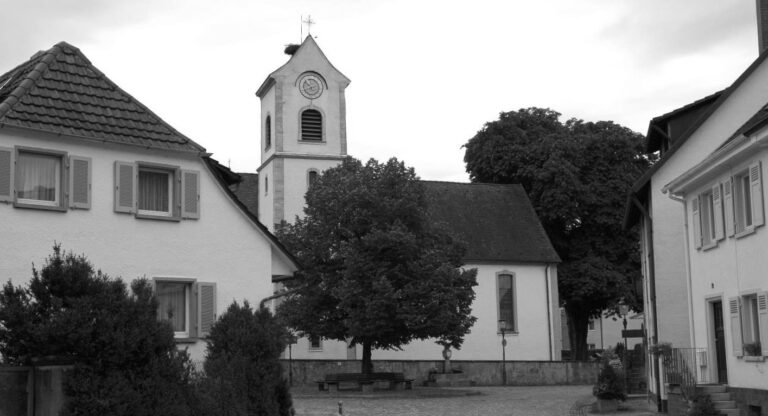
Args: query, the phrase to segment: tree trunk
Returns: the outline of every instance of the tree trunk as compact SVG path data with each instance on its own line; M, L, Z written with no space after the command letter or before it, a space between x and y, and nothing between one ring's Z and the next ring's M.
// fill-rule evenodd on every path
M366 375L370 375L373 371L372 359L371 356L372 346L370 341L364 339L363 344L363 351L361 373Z
M565 308L568 320L568 331L571 350L571 356L573 360L584 361L588 359L587 338L588 324L590 317L589 313L584 313L578 309L574 310L570 309L566 306Z

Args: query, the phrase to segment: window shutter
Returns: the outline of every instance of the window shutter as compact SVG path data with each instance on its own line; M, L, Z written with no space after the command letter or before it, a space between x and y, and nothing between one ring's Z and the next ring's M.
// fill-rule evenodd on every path
M750 166L749 171L751 192L752 216L753 218L752 225L756 227L764 224L763 202L763 198L761 172L761 163L758 162Z
M13 177L14 173L13 158L14 151L10 148L0 148L0 202L9 202L13 201Z
M115 199L114 208L115 212L131 213L135 212L136 178L136 167L133 163L123 162L115 162Z
M182 175L182 218L197 219L200 217L200 172L196 171L182 170Z
M77 156L71 156L69 165L70 177L70 194L69 199L71 208L90 209L91 205L91 159Z
M722 201L720 184L718 182L712 189L713 212L714 218L714 230L715 240L718 241L724 239L725 236L724 231L723 216Z
M211 328L215 321L216 317L216 283L209 283L202 282L197 283L198 301L198 322L199 324L198 337L203 338L208 336Z
M695 248L699 249L702 245L701 231L700 212L699 207L700 199L697 195L692 201L692 218L694 238Z
M740 305L738 296L729 299L730 322L733 351L733 355L738 356L744 356L742 351L743 345L740 314Z
M757 300L758 318L760 337L760 342L763 356L768 356L768 292L757 293Z
M730 237L734 235L734 210L733 206L732 185L732 181L730 178L722 183L723 195L723 212L724 216L725 228L726 235Z

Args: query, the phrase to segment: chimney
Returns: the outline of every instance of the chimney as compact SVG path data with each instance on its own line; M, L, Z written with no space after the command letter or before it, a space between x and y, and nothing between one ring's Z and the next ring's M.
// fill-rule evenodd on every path
M756 0L757 18L758 40L759 49L759 53L762 54L768 47L768 0Z

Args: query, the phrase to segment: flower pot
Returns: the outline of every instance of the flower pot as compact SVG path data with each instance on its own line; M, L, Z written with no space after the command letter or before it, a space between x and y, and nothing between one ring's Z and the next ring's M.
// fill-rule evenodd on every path
M597 399L597 412L600 413L614 412L618 410L618 399Z

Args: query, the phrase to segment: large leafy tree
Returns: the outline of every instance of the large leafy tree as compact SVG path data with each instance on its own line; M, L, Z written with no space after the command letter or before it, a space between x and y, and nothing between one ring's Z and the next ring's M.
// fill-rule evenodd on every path
M365 164L348 157L337 167L325 171L313 184L306 195L305 217L279 230L278 236L298 258L303 267L301 277L287 287L296 291L281 304L278 313L286 318L289 325L302 334L347 341L363 347L362 372L372 372L371 348L398 349L412 340L434 338L442 345L459 348L475 319L470 315L476 281L476 270L462 270L464 247L431 223L427 217L424 190L413 169L394 159L382 164L372 159Z
M525 188L548 235L563 262L558 269L560 298L567 314L571 348L576 359L586 359L586 338L589 319L600 316L604 311L615 312L619 301L627 302L636 311L642 310L642 302L634 288L640 272L636 234L621 229L626 196L633 183L653 161L643 156L644 137L610 121L588 122L572 119L562 123L557 112L547 109L529 108L515 111L501 113L498 120L487 123L465 146L465 163L472 182L519 183Z

